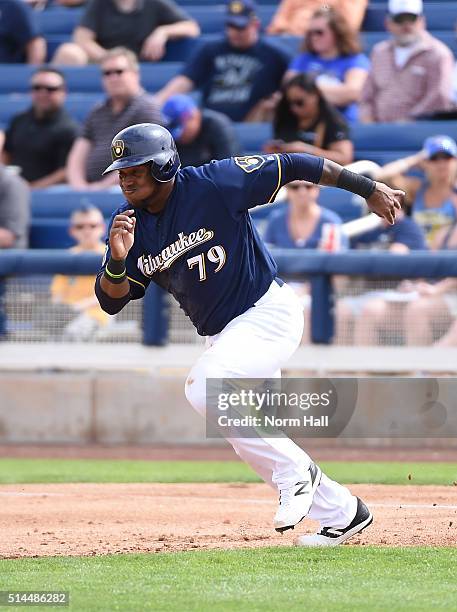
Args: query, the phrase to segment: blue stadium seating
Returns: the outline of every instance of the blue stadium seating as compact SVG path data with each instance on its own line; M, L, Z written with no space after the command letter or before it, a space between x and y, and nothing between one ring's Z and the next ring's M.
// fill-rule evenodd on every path
M72 8L53 7L43 11L37 11L36 15L40 29L45 37L52 34L64 34L71 35L75 26L79 24L83 12L83 8Z
M411 151L418 151L421 147L423 142L426 137L439 134L446 134L457 140L457 121L420 121L413 123L381 124L373 124L367 125L359 124L352 126L352 138L357 150L372 151L388 150L394 151L398 158L398 152Z
M122 200L122 195L120 191L92 191L88 192L76 191L63 187L32 191L31 210L31 214L32 218L48 219L56 218L67 219L75 209L92 204L101 210L105 218L109 218L118 205L119 206Z
M198 47L206 42L217 40L220 35L212 33L213 34L202 34L198 39L184 39L168 42L166 53L162 62L182 62L188 59L190 55L196 51ZM299 51L302 40L302 37L286 36L266 36L266 38L284 50L292 56L296 55ZM362 44L364 52L369 54L376 43L387 38L386 31L378 31L376 32L364 32L361 37ZM450 47L454 54L457 55L457 46L455 35L452 31L440 31L431 32L434 36ZM49 57L52 55L58 46L67 40L67 36L59 34L47 36Z
M68 233L69 225L69 218L43 219L38 219L32 218L29 233L29 248L36 249L64 249L73 246L74 242Z
M119 193L98 193L90 192L86 194L64 190L60 191L46 190L33 192L32 199L32 217L29 238L30 249L49 249L68 248L74 244L68 233L70 215L73 210L90 201L101 209L107 222L114 208L120 204L122 197ZM322 188L319 197L319 203L323 206L336 212L344 222L360 217L362 213L361 200L347 192L333 188ZM264 228L266 220L273 210L277 210L283 203L254 209L251 212L254 222L260 231Z
M169 43L164 61L183 61L203 40L211 40L211 36L219 34L223 31L225 18L225 3L214 4L200 1L196 3L190 2L186 3L186 11L199 22L203 36L198 39L176 41ZM78 24L82 13L82 9L52 8L37 14L44 34L48 42L48 56L51 57L58 45L68 40L74 27ZM427 20L428 28L436 36L451 47L455 54L457 50L453 30L456 17L455 3L439 1L433 2L427 1L424 5L424 9ZM385 1L371 3L367 10L363 26L364 34L363 39L365 51L369 53L374 43L385 37L384 18L386 13L387 3ZM270 22L276 8L276 4L269 2L260 4L258 13L264 27ZM300 42L292 37L280 37L276 39L279 45L294 53L298 50Z
M102 92L102 87L99 67L95 65L90 65L85 67L63 67L62 70L65 75L69 92L87 93ZM36 68L32 66L23 64L0 64L0 94L13 93L26 93L29 89L30 78ZM142 63L141 68L141 78L143 86L150 92L156 91L165 85L171 77L177 74L182 67L182 63L166 63L156 64Z
M74 29L79 23L83 13L82 9L51 8L37 13L39 23L42 33L46 38L51 35L55 35L64 34L70 36ZM220 33L223 29L225 24L226 8L224 3L207 5L196 2L185 9L191 17L198 22L203 33ZM263 26L268 25L276 9L275 4L268 4L259 6L258 14Z
M69 219L73 211L90 203L99 208L107 221L112 213L122 203L122 196L119 191L97 192L75 192L68 188L52 188L45 190L37 190L32 192L31 211L31 223L29 235L30 249L67 248L75 244L68 234Z
M94 93L92 94L68 94L65 107L73 118L80 123L83 121L95 104L103 99L102 93ZM0 95L0 126L6 127L14 115L27 109L30 105L30 101L28 95Z
M239 123L235 125L236 132L244 153L245 154L259 153L262 149L262 145L273 137L272 130L272 126L268 123Z
M45 36L57 34L71 34L74 28L79 22L83 13L82 9L53 8L36 14L42 31ZM189 5L186 9L191 16L197 20L203 33L218 33L223 29L225 21L225 7L224 3L216 4L204 4L199 1ZM455 5L451 2L445 2L439 0L435 2L425 2L424 11L427 21L427 25L430 30L452 30L456 16ZM362 29L369 31L384 31L384 20L387 10L387 2L371 3L367 10ZM258 6L258 14L264 28L270 22L277 7L272 3Z
M447 134L457 140L457 121L421 121L413 123L383 124L372 124L368 125L358 124L352 126L351 136L354 143L358 158L362 158L360 152L366 153L368 158L373 159L372 154L378 152L388 152L395 158L411 153L420 149L425 138L432 135L441 134ZM248 123L235 125L243 150L247 154L260 152L263 143L272 137L271 125L267 123Z
M344 222L350 221L361 216L364 210L363 201L361 198L343 190L331 187L321 187L318 201L320 205L337 213ZM278 203L277 204L259 207L251 210L251 215L257 226L261 226L260 221L264 221L274 211L285 204Z

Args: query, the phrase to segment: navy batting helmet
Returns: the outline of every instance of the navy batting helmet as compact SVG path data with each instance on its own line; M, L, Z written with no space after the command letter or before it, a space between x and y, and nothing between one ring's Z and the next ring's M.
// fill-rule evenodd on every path
M132 167L151 162L151 173L154 179L160 182L167 182L173 179L180 167L180 161L174 140L169 131L160 125L148 123L143 123L130 126L122 130L113 138L111 146L112 163L106 169L103 174L119 169Z

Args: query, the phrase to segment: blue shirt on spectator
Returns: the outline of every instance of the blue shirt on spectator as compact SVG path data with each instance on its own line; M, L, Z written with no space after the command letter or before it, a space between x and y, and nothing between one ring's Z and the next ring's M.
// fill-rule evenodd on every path
M290 58L287 53L273 44L260 38L251 48L241 49L231 46L225 38L219 41L206 43L194 54L184 69L182 74L190 79L202 93L202 102L203 106L226 114L233 121L243 121L248 113L260 100L269 96L280 88L282 78L287 68Z
M364 69L368 72L370 67L370 63L368 57L362 53L346 56L341 56L329 59L319 57L318 55L307 52L294 58L290 64L289 69L301 72L311 73L318 77L325 75L325 82L331 82L340 83L344 82L345 76L348 71L354 68ZM355 102L343 107L337 107L349 122L356 122L358 118L358 106Z
M383 228L376 229L356 237L351 240L351 248L356 248L360 246L367 246L378 243L389 245L395 243L403 244L411 250L428 250L425 235L423 230L415 220L405 215L402 219L398 219L394 225Z
M332 211L325 208L321 207L320 217L311 235L305 240L294 241L289 232L288 222L289 206L284 206L272 212L268 219L268 223L265 231L264 240L269 244L282 248L293 248L318 249L323 233L323 228L325 224L341 225L342 221L340 217ZM347 241L343 240L343 245Z
M26 60L25 48L28 42L40 35L36 18L31 7L22 0L2 0L0 4L0 63L20 63Z

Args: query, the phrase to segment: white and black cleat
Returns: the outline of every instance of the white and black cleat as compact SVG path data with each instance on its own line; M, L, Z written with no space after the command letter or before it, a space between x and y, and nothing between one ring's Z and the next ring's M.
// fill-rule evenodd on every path
M298 482L293 486L280 490L279 503L279 507L274 518L274 524L275 530L281 533L289 529L292 529L308 514L312 504L314 494L320 482L322 474L321 469L315 464L312 461L303 480Z
M299 546L313 547L328 546L336 546L344 542L353 536L360 533L374 521L371 513L363 501L357 498L357 509L355 517L349 525L345 528L341 529L329 527L324 527L319 533L301 536L296 539L295 544Z

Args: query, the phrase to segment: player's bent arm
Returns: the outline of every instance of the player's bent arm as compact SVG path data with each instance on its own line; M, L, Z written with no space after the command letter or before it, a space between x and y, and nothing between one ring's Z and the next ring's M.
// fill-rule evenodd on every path
M95 293L101 308L106 312L111 315L117 314L131 299L130 290L130 284L126 276L121 283L114 283L107 279L106 271L97 276L95 284Z
M358 174L352 172L344 168L335 162L324 159L321 178L320 177L319 184L330 186L334 186L354 193L366 199L368 206L372 212L383 218L390 224L394 224L395 219L396 210L401 210L403 200L405 195L404 191L392 189L383 183L377 182Z
M95 291L101 307L110 314L116 314L131 300L130 282L127 276L126 261L129 252L133 245L136 221L133 209L129 209L115 216L111 224L109 236L110 257L103 270L102 274L97 275Z

